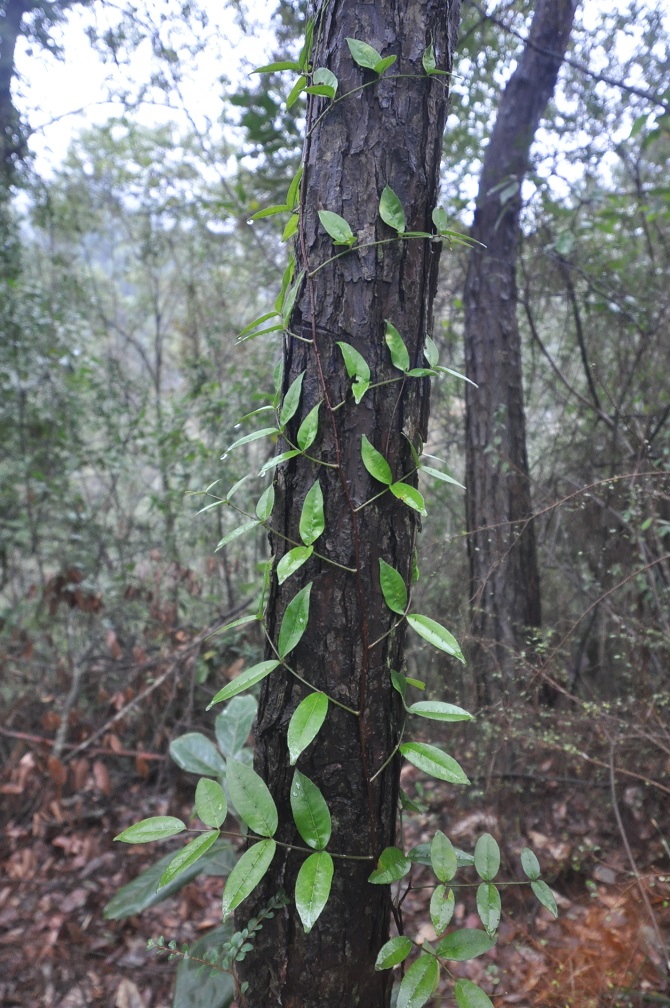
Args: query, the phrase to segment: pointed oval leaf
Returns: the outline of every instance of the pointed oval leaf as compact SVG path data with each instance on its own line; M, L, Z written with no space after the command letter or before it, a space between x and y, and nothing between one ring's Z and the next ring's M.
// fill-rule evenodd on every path
M295 823L302 838L307 845L317 850L322 850L328 843L331 833L331 816L327 805L318 787L308 778L296 770L291 785L290 796L291 806Z
M238 439L229 446L226 450L226 454L238 447L245 444L250 443L261 438L279 433L277 429L273 427L267 427L253 432Z
M379 214L384 222L401 234L406 230L406 219L403 207L398 197L394 191L389 185L385 185L380 198L379 209Z
M169 747L170 756L177 765L183 770L203 776L218 777L225 773L226 765L225 761L214 744L200 732L194 732L185 734L172 741Z
M395 497L399 499L405 504L425 517L427 516L424 499L420 492L412 486L401 481L391 484L389 488Z
M291 600L285 610L280 629L277 648L280 658L284 658L296 647L306 630L309 614L309 606L312 583L311 581Z
M412 949L412 942L407 936L398 936L391 939L383 945L377 957L374 969L378 971L391 968L404 961Z
M313 83L317 85L325 85L331 87L335 93L339 84L338 79L333 72L326 68L320 67L315 70L312 76Z
M436 947L436 955L454 961L466 961L477 957L492 948L495 944L495 939L490 938L484 931L477 929L462 929L446 935Z
M370 386L370 381L367 379L357 379L352 385L351 390L356 404L360 403L365 393Z
M285 326L289 325L292 312L298 293L301 287L304 276L304 271L300 271L292 287L287 292L282 303L282 320Z
M174 817L164 816L158 816L145 819L129 827L112 839L127 843L145 843L168 838L186 830L186 826L184 822Z
M296 449L291 449L276 456L266 462L261 469L258 475L261 477L265 475L274 468L278 466L300 454L300 451Z
M425 50L422 57L422 64L426 73L430 75L436 70L436 61L432 42Z
M385 341L389 349L393 365L397 369L403 372L407 372L410 367L410 357L406 346L398 330L389 320L385 320Z
M285 203L281 205L274 205L262 209L253 214L249 219L251 221L255 221L277 215L281 213L286 212L290 209Z
M401 983L398 994L396 1008L422 1008L432 996L437 985L439 977L439 966L434 956L427 954L422 954L408 969Z
M333 874L333 858L325 851L320 851L309 856L300 868L296 881L295 894L296 908L300 916L305 932L309 933L326 905L329 898Z
M246 851L234 867L228 877L224 890L222 902L222 914L224 921L240 903L249 895L262 879L268 869L276 851L276 842L270 838L255 844Z
M390 675L392 684L394 688L405 701L407 686L407 678L401 673L395 670L391 670Z
M437 206L432 212L432 220L439 233L448 230L449 226L449 219L446 211L443 207ZM431 366L435 366L432 363Z
M277 578L280 585L294 573L311 557L313 550L312 546L294 547L284 555L277 565Z
M301 451L307 451L313 443L316 437L318 430L318 414L321 403L319 402L311 409L302 422L297 433L297 443Z
M277 72L287 70L292 70L299 72L303 69L299 64L293 61L277 61L252 70L251 73L264 73Z
M323 724L327 714L328 706L328 699L326 693L316 692L310 694L302 700L294 712L289 723L287 735L287 742L291 765L295 765L300 755L315 738Z
M403 579L399 572L381 558L379 559L380 573L380 584L387 607L399 615L403 615L407 606L407 590Z
M350 378L360 378L369 380L371 375L369 367L364 357L351 345L343 342L338 342L344 361L347 373Z
M198 782L195 794L195 809L198 816L205 825L217 830L224 822L227 812L227 802L222 787L218 782L208 778L201 778Z
M193 840L174 856L160 878L159 883L159 888L169 884L180 874L203 856L206 852L219 837L219 831L217 829L201 835Z
M378 61L373 68L375 72L381 76L389 67L395 63L397 59L397 55L391 55Z
M229 760L226 777L226 781L230 798L240 819L255 833L261 836L270 837L277 831L278 815L275 803L264 781L250 766L237 760Z
M252 529L257 528L260 523L256 520L252 520L234 529L221 539L215 548L214 552L218 551L227 545L236 538L244 534Z
M250 688L263 679L278 667L280 662L274 659L264 661L255 665L238 675L212 698L206 709L208 710L217 703L226 701Z
M459 646L453 635L440 624L426 616L415 614L411 614L406 617L409 625L422 637L437 648L446 652L465 664L465 659Z
M253 696L236 696L215 719L215 732L218 745L227 758L233 758L245 745L249 736L257 709L257 704Z
M257 516L261 522L265 522L270 517L274 505L275 495L275 489L273 484L270 484L261 496L256 506L256 512Z
M376 450L365 435L363 435L361 445L361 453L364 466L373 478L388 486L393 482L390 466L382 454Z
M290 209L294 209L297 205L299 201L300 185L303 173L303 169L301 165L297 171L290 184L287 192L286 203Z
M370 875L368 881L375 884L388 884L403 877L410 871L412 864L409 858L406 857L402 851L394 847L387 847L382 852L378 860L378 866Z
M374 69L382 58L380 53L367 43L351 38L345 38L352 57L355 63L363 68Z
M349 224L343 217L333 211L323 210L319 210L318 215L322 225L335 244L352 245L355 241L355 237Z
M465 978L457 981L454 986L454 995L458 1008L494 1008L493 1003L483 990L473 982Z
M451 757L435 746L423 743L408 742L400 746L400 752L408 761L433 777L455 784L470 784L469 780L458 763Z
M293 380L284 397L280 413L280 424L283 429L286 425L295 414L299 406L303 381L305 372L304 370Z
M323 96L333 100L335 96L335 91L330 85L310 85L304 88L305 93Z
M419 466L420 471L424 472L441 481L455 485L462 489L465 489L464 485L449 475L433 467L422 464Z
M412 704L408 709L410 713L429 719L450 722L456 722L469 720L473 720L473 716L462 708L445 702L437 701L422 701Z
M437 830L430 845L430 856L432 869L440 882L446 882L451 880L456 873L458 866L456 851L451 842L442 831Z
M491 882L497 874L500 866L500 852L499 847L495 839L489 833L484 833L477 840L474 852L475 866L476 870L480 877L486 882Z
M286 100L286 109L289 110L293 106L300 96L307 84L307 76L301 75L296 81Z
M282 243L286 241L297 233L300 219L298 213L293 213L287 222L282 233L281 239Z
M436 887L431 897L430 904L430 915L433 926L437 935L445 931L452 919L455 908L455 899L453 891L450 889L447 893L444 884Z
M540 864L535 854L531 849L526 847L521 851L521 864L524 872L528 878L534 881L539 879L541 872Z
M478 888L476 898L477 911L486 932L490 937L494 936L500 923L501 915L501 901L499 892L492 883L482 882Z
M305 546L310 546L318 539L325 529L324 500L318 477L308 491L302 508L299 526L300 536Z
M543 880L533 880L531 883L531 889L538 900L554 917L558 917L558 909L555 898L549 886Z
M436 344L432 338L426 334L424 346L424 355L430 367L433 368L438 364L439 358L439 352Z

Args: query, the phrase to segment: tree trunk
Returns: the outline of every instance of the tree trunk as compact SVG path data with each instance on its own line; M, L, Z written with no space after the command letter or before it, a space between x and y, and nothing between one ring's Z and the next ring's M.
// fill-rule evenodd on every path
M540 584L533 522L526 445L520 338L517 317L516 260L520 223L521 185L528 167L530 150L540 119L552 95L569 40L578 0L538 0L528 39L517 66L502 95L481 173L472 236L485 247L475 247L470 253L464 296L466 373L479 386L466 388L466 501L471 598L472 667L476 670L477 702L484 706L519 693L515 672L515 657L524 646L528 631L541 625Z
M399 239L377 214L383 186L392 187L405 209L408 230L432 231L431 214L438 190L440 157L448 94L448 76L426 76L421 57L432 40L438 67L451 71L460 0L400 0L361 4L356 0L328 0L319 6L313 67L327 67L339 78L338 96L354 91L322 116L327 101L312 98L308 109L296 271L306 270L284 349L284 391L304 371L300 406L286 433L295 445L298 425L319 402L319 435L307 453L323 465L299 455L278 470L271 542L276 563L299 538L299 519L307 491L318 479L324 496L325 531L314 547L330 563L315 557L280 586L273 574L267 616L268 635L275 644L286 607L304 585L312 583L308 628L288 662L299 676L361 715L356 716L331 703L322 731L300 759L297 767L321 789L334 822L330 851L357 856L361 861L336 858L330 901L311 932L305 935L293 903L294 881L306 854L280 848L263 883L238 913L238 927L283 887L292 902L262 928L254 950L240 966L250 986L244 1002L247 1008L385 1008L390 1000L391 971L374 972L375 957L389 934L390 889L366 881L382 848L394 844L399 781L399 758L378 773L400 739L401 708L388 673L403 666L404 630L384 602L379 579L380 557L399 571L409 587L418 516L367 473L360 454L363 435L388 459L394 478L415 482L412 452L426 436L429 388L426 378L402 378L392 363L384 338L386 318L394 324L405 341L413 367L422 366L424 337L429 332L440 245L424 239ZM289 792L294 771L289 765L285 732L292 713L309 690L280 667L262 684L256 736L255 768L268 783L281 816L277 840L302 844L292 822ZM347 219L360 244L393 239L387 243L349 252L327 264L343 247L334 247L316 215L323 208ZM372 383L385 382L354 402L338 341L352 345L369 363ZM354 64L345 39L365 40L384 56L397 54L398 60L385 78Z

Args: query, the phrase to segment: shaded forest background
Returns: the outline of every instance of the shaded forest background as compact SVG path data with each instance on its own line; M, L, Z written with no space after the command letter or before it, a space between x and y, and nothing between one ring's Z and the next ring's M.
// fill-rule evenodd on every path
M223 86L219 127L201 132L183 108L157 126L147 126L146 102L179 105L180 64L203 54L171 46L175 25L202 25L206 13L189 3L159 21L123 11L108 23L92 1L91 42L120 72L118 115L75 136L63 162L41 176L30 159L30 125L0 88L2 143L0 286L0 739L4 880L0 885L0 912L13 939L0 947L13 968L4 993L7 1004L166 1004L169 971L158 967L140 1002L120 1000L121 976L134 984L132 956L120 966L109 949L132 946L147 925L138 917L101 936L92 961L108 963L101 994L66 1000L86 983L59 948L84 939L67 920L35 934L17 908L45 885L77 892L96 921L114 888L135 873L107 841L124 824L180 800L180 776L165 756L170 740L191 729L213 732L204 708L222 684L262 656L260 632L216 634L221 624L256 607L267 543L260 531L215 547L240 521L239 514L207 505L275 454L268 441L252 442L225 456L226 446L254 427L243 415L272 402L277 336L237 339L250 320L272 310L286 260L278 217L249 222L255 211L282 201L300 158L300 104L284 108L291 81L279 73ZM650 1L579 10L557 89L536 137L526 178L503 179L500 203L521 199L516 266L529 470L543 618L504 658L513 665L515 689L486 690L490 703L481 708L481 679L496 680L500 640L475 637L477 597L486 585L469 583L468 540L486 530L467 528L463 491L439 481L422 485L431 519L420 539L422 577L414 591L420 605L450 626L473 661L465 668L418 645L410 656L410 670L453 702L477 710L477 725L450 737L477 788L462 804L432 785L424 814L513 837L532 832L574 924L546 941L569 950L555 962L525 957L547 985L535 991L518 955L507 965L526 985L516 1003L581 1006L668 1003L663 945L668 923L670 720L670 24L662 5ZM503 87L520 58L534 5L518 0L495 5L465 3L452 108L445 136L441 203L454 230L468 233L483 156ZM434 334L443 364L463 373L464 294L469 250L456 242L443 252ZM461 380L448 378L433 387L429 450L465 482L465 392ZM71 7L35 2L24 15L19 34L36 47L56 48L59 18ZM299 48L301 5L281 1L273 21L280 56ZM146 37L152 42L151 77L132 95L123 76L124 62ZM215 876L170 911L173 930L185 925L214 898ZM38 944L50 979L41 988L14 951L25 942ZM95 893L72 882L98 857L108 883ZM262 484L252 477L233 498L241 513L252 513ZM485 450L505 470L505 414ZM576 966L570 956L607 928L623 937L598 943ZM2 0L1 24L9 26L12 0ZM616 973L632 942L639 954ZM524 529L511 527L508 551Z

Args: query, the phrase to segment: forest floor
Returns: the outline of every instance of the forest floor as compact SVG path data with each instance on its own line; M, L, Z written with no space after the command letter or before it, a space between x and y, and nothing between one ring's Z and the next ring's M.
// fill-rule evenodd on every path
M670 765L666 749L637 742L614 760L605 740L598 750L592 733L588 758L579 748L585 740L575 738L572 757L551 747L516 752L514 774L501 773L502 748L489 750L483 779L475 742L453 751L475 783L472 789L460 789L423 778L413 767L405 768L403 786L425 809L408 818L404 831L407 845L427 841L438 827L459 847L470 851L481 832L490 832L502 841L502 877L520 880L519 853L526 844L536 852L559 907L558 920L538 904L526 884L505 888L499 945L471 962L454 964L453 977L467 976L485 988L497 1004L532 1008L635 1008L670 1005L666 968L670 917ZM176 965L146 950L147 939L162 935L188 945L220 922L221 877L200 876L175 895L137 916L106 921L102 910L117 890L164 853L151 846L113 844L113 836L135 820L156 814L189 815L194 779L177 771L158 754L124 755L124 741L112 733L65 765L50 755L48 719L31 735L29 719L14 712L0 732L5 763L0 772L0 1002L3 1008L169 1008ZM405 933L419 942L434 940L420 866L403 904ZM462 928L479 926L474 906L458 895L454 923ZM449 977L441 989L449 1005ZM557 726L568 725L556 712Z

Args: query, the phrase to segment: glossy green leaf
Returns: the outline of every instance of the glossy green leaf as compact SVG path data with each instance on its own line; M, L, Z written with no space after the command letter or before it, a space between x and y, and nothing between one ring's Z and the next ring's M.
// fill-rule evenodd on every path
M381 558L379 559L380 573L380 583L385 602L389 609L398 614L403 615L407 606L407 590L403 579L399 572Z
M309 933L326 905L329 898L333 874L333 858L325 851L319 851L308 857L301 867L296 880L295 895L296 908L301 919L305 933Z
M262 209L253 214L249 220L253 221L271 217L289 211L290 208L285 204L273 205Z
M373 68L375 72L381 76L387 69L395 63L397 59L397 55L390 55L378 61Z
M431 377L435 376L439 373L433 369L425 368L411 368L405 372L408 377Z
M355 63L363 68L374 69L379 64L382 59L381 54L368 44L362 41L351 38L345 38L352 57Z
M307 77L301 75L296 81L286 100L286 109L290 110L300 96L307 84Z
M404 700L406 695L407 683L406 677L401 673L395 670L391 670L390 675L392 684L394 688Z
M311 16L306 23L305 36L302 48L298 60L301 69L304 71L308 70L312 51L314 30L315 26L315 19Z
M437 935L441 934L445 931L452 919L455 908L455 899L453 891L451 889L447 892L444 885L439 885L435 889L431 897L430 904L430 915L433 926Z
M311 557L313 550L312 546L294 547L284 555L277 565L277 575L278 583L281 585L307 561Z
M450 933L442 939L436 948L436 955L454 961L466 961L477 957L492 948L496 940L491 938L483 931L478 929L462 929Z
M285 326L289 325L292 312L298 293L301 287L304 276L304 271L300 271L292 287L288 290L283 300L282 309L282 319Z
M439 979L439 966L434 956L424 953L409 967L400 985L396 1004L396 1008L422 1008L433 995Z
M387 184L382 191L379 206L379 214L384 222L401 234L406 230L406 219L403 207L398 197L392 188Z
M252 520L237 527L227 534L220 540L215 548L214 552L218 551L223 548L235 539L253 529L258 527L260 523L258 520Z
M250 688L255 685L277 668L280 662L274 659L264 661L253 666L243 672L232 680L213 697L206 709L208 710L215 704L226 701Z
M457 856L453 844L443 832L438 830L431 841L430 850L430 858L433 871L440 882L447 882L453 879L458 867Z
M364 357L351 345L341 341L337 343L340 348L344 361L347 373L350 378L357 378L370 379L370 369Z
M439 358L439 352L436 344L430 336L426 335L424 346L424 355L430 367L433 368L438 364Z
M236 493L247 480L251 478L251 474L248 473L240 479L236 481L233 485L228 491L226 495L226 501L230 501L235 493Z
M278 72L286 70L292 70L301 73L302 68L299 64L293 61L277 61L255 69L250 73L267 73Z
M390 467L388 463L382 454L376 450L365 435L362 435L361 452L363 462L365 467L371 476L387 486L392 483L392 475Z
M449 654L465 664L465 660L457 641L450 632L440 624L426 616L411 613L407 618L409 625L422 637L437 648Z
M276 427L267 427L253 432L238 439L229 446L226 450L226 454L240 446L271 435L275 435L279 433Z
M385 341L389 349L392 361L394 367L403 372L407 372L410 366L410 357L406 346L398 330L389 320L385 320Z
M178 834L186 829L185 823L177 818L168 816L158 816L145 819L129 827L116 836L113 840L129 843L146 843L164 839Z
M309 615L309 607L312 582L300 590L287 606L281 624L277 647L280 658L285 658L298 644L306 629Z
M443 207L439 206L432 211L432 220L439 233L447 230L449 226L449 219L446 211Z
M262 879L269 867L276 851L276 842L270 838L255 844L244 853L231 872L225 885L222 902L222 914L224 921L240 903L249 895Z
M558 909L554 895L548 885L543 880L533 880L531 883L531 889L538 900L554 917L558 917Z
M483 990L473 982L465 978L457 980L454 986L454 995L458 1008L494 1008L493 1003Z
M218 829L200 835L190 842L172 858L159 880L159 888L169 884L183 871L200 859L219 837Z
M439 373L443 373L448 374L461 380L466 382L476 388L478 387L476 383L466 376L456 370L439 365L436 369Z
M423 497L419 491L413 487L401 481L399 481L390 485L389 489L393 495L405 504L425 517L427 514Z
M233 931L232 925L227 923L208 931L189 946L189 956L180 959L177 969L171 1008L230 1008L235 996L234 982L230 974L216 970L204 971L201 963L214 954L219 954L224 944L231 939Z
M459 764L452 758L436 747L425 743L408 742L400 746L400 752L408 761L430 775L438 779L457 784L466 784L470 783Z
M300 219L298 213L293 213L286 224L282 233L281 240L286 241L297 233Z
M500 852L499 847L495 839L489 833L484 833L478 838L474 852L474 861L476 870L480 877L486 882L491 882L497 874L500 866Z
M170 743L169 750L171 758L182 770L203 776L220 777L225 773L226 765L225 761L214 744L206 736L198 732L183 734Z
M380 971L386 969L392 968L405 960L412 949L413 945L412 941L406 936L398 936L391 939L383 945L378 954L375 964L375 970Z
M272 837L277 830L278 816L276 806L267 786L260 776L248 765L237 760L229 760L226 777L226 782L231 801L239 818L256 834L266 837Z
M290 184L287 192L286 203L290 209L294 209L299 204L300 185L303 173L303 169L301 165L297 171Z
M358 379L353 382L351 388L355 403L359 405L364 395L370 386L370 381L366 379Z
M324 210L319 210L318 215L322 225L335 244L352 245L355 241L355 237L350 226L346 220L338 214L332 211Z
M274 505L275 495L274 485L270 484L260 497L256 507L256 512L257 516L261 522L265 522L270 517Z
M278 316L278 311L270 311L255 319L240 331L238 338L239 341L243 341L245 337L250 334L254 334L254 330L270 319Z
M257 620L259 618L255 615L248 615L239 618L218 628L206 637L205 640L218 634L227 632L238 627Z
M313 692L303 699L294 712L290 720L287 735L287 741L291 766L295 764L301 754L314 739L322 726L326 717L328 708L328 699L325 693L319 692Z
M258 473L260 477L266 475L269 471L300 454L300 451L296 449L292 449L275 456L266 462Z
M198 781L195 794L195 809L198 816L205 825L214 829L220 828L226 818L227 810L227 802L222 787L217 781L204 777Z
M305 546L310 546L318 539L325 529L324 500L318 477L307 492L303 505L299 525L300 536Z
M394 847L387 847L382 852L378 860L377 868L370 875L368 881L375 884L388 884L405 876L411 869L411 860L405 856L402 851Z
M459 707L448 703L439 701L422 701L412 704L408 709L409 713L433 720L449 722L455 722L473 720L473 716L471 714Z
M419 467L420 471L424 472L441 481L455 485L462 489L465 489L464 485L449 475L433 467L422 464Z
M299 406L302 389L302 385L305 373L304 369L293 381L285 394L280 413L280 423L283 429L295 414Z
M233 758L245 745L249 736L257 709L257 704L254 698L248 695L240 695L231 700L222 712L218 714L215 720L215 732L218 745L227 758Z
M436 62L433 44L431 43L425 50L422 57L422 64L425 71L429 75L435 72L436 66Z
M335 91L330 85L309 85L303 89L306 94L310 94L327 97L331 100L333 100L335 96Z
M487 882L482 882L477 890L476 899L477 912L486 932L490 937L494 936L500 923L501 913L501 901L499 893L494 884Z
M332 71L323 67L321 67L316 69L312 75L312 80L315 85L325 85L332 88L334 96L339 84L338 79Z
M307 451L313 443L316 437L318 430L318 414L321 403L319 402L308 413L301 423L297 433L297 444L301 451Z
M540 864L535 854L531 849L526 847L521 851L521 864L524 872L528 878L535 881L539 879L541 872Z
M322 850L328 843L331 833L331 816L327 805L318 787L306 776L296 770L291 784L290 797L292 812L296 826L302 838L307 845L317 850Z

